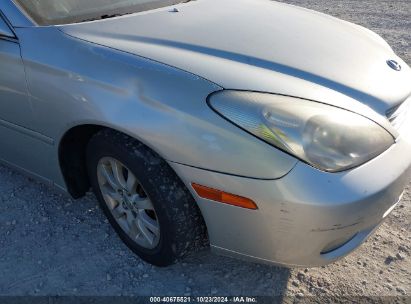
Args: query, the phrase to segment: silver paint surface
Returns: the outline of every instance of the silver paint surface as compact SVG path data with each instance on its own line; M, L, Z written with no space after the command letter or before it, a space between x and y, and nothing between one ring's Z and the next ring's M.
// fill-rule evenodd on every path
M58 150L61 139L73 127L91 124L109 127L134 137L154 150L167 160L188 187L194 182L254 199L259 207L259 211L249 211L204 200L193 194L201 209L206 222L213 248L224 253L284 265L322 265L340 258L358 246L383 219L382 215L395 203L410 177L411 152L410 135L396 133L384 114L405 100L411 93L411 70L379 36L364 28L315 12L270 1L232 0L199 0L175 6L179 12L172 12L167 8L110 19L71 25L39 27L22 14L11 0L3 0L0 8L14 28L18 40L0 39L0 137L3 143L0 149L0 159L7 163L62 189L66 187L59 165ZM397 143L383 154L359 168L336 174L321 172L266 144L224 120L208 107L206 100L211 93L225 89L249 90L300 97L351 110L372 119L391 132L397 139ZM358 233L347 247L326 256L320 251L331 241ZM392 70L385 61L396 60L403 67L400 72Z

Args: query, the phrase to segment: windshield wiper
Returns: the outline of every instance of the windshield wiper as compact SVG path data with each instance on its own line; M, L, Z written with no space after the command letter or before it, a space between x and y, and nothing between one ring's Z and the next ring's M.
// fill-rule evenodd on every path
M120 13L114 14L106 14L99 16L85 19L80 22L83 22L93 21L107 19L121 16L129 14L131 14L134 12L129 12L131 13L127 13L119 14ZM194 1L196 0L184 0L178 3L185 3L189 2Z
M106 19L122 16L127 14L129 13L124 13L126 14L107 14L95 17L82 20L81 22L93 21Z

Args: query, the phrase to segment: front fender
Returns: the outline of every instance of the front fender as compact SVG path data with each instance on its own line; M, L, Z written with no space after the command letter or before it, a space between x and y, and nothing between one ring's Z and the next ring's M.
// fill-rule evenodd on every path
M71 37L61 32L55 27L18 28L18 33L22 47L22 54L26 67L28 85L32 98L35 121L33 129L59 142L63 136L70 128L84 124L92 124L106 126L130 135L150 147L166 160L191 166L241 176L264 179L274 179L284 176L293 168L297 161L292 157L264 143L229 123L213 112L206 103L206 99L209 94L222 88L207 80L176 68L147 59Z

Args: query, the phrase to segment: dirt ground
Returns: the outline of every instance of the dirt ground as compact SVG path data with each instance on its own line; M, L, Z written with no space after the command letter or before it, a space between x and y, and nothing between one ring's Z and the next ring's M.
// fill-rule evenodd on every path
M49 188L5 167L0 166L0 296L42 295L47 296L105 295L109 296L126 295L220 295L275 296L293 301L304 296L396 296L411 295L411 206L409 189L399 205L377 232L358 250L343 260L325 267L308 269L288 269L248 263L224 257L215 256L205 251L187 258L184 262L165 269L156 268L145 263L131 253L115 234L99 209L93 195L74 201ZM402 1L288 0L283 1L324 12L365 26L382 35L407 62L411 65L411 0Z

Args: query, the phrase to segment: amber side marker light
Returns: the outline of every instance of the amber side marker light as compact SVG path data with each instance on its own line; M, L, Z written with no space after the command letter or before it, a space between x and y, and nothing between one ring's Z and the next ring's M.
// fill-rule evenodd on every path
M192 183L192 186L196 192L200 197L218 202L235 206L254 210L258 209L257 205L251 200L247 198L240 196L228 193L218 190L203 186L198 184Z

